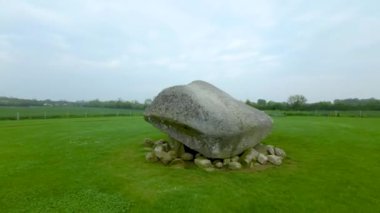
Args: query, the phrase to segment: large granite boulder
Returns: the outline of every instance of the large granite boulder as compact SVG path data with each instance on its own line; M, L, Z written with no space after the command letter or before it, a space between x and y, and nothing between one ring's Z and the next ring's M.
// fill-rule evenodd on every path
M166 133L172 138L197 151L208 158L228 158L237 155L261 142L264 137L268 135L271 130L272 124L272 120L268 115L261 111L248 106L244 103L233 98L225 92L206 82L202 81L195 81L187 85L170 87L164 90L155 98L150 106L145 110L144 114L145 120L149 122L154 126Z

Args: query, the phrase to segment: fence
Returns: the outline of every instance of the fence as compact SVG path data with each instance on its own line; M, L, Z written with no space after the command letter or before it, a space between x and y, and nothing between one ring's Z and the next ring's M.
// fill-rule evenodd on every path
M142 110L126 109L117 109L95 108L73 108L75 107L67 108L58 108L36 107L0 107L0 120L13 120L36 119L41 119L64 118L80 118L95 117L128 116L140 116L144 113Z
M268 111L264 111L268 114L273 117L294 116L315 116L336 117L380 117L380 111L284 111L270 110Z

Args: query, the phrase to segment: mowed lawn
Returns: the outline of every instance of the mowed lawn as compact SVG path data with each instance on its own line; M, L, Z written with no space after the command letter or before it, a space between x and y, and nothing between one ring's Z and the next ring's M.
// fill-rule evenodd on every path
M289 158L279 167L272 166L264 170L256 171L251 170L206 172L193 166L183 169L176 169L157 164L145 162L142 143L145 137L158 139L166 136L144 121L142 117L109 117L103 118L50 119L44 120L0 121L0 212L380 212L380 119L376 118L285 117L275 118L274 131L264 142L279 146L287 151Z

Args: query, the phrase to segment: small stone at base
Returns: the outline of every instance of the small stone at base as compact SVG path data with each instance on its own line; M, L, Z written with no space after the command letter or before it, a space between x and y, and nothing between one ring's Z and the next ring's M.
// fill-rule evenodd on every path
M184 152L181 156L181 160L182 159L186 161L190 161L193 160L193 155L190 153L185 152L185 154Z
M159 156L160 161L166 165L171 162L174 158L172 155L167 152L163 152L163 154L160 158Z
M145 157L147 161L151 162L155 162L159 160L158 159L153 152L149 152L147 153L146 153Z
M171 161L169 165L172 167L177 168L183 168L185 167L185 163L182 159L178 158L174 159L173 161Z
M234 162L238 162L239 160L239 156L235 156L231 158L231 161Z
M217 168L222 168L223 166L223 162L222 164L221 160L215 160L213 163L213 165Z
M196 158L194 161L194 162L198 167L203 168L212 168L213 166L210 160L205 158Z
M274 147L275 146L269 145L266 146L267 152L269 155L274 155L275 154Z
M260 153L258 156L258 157L257 161L261 164L263 165L264 163L265 165L268 160L268 157L265 155Z
M144 141L144 146L147 147L153 147L154 143L151 139L147 138L145 138Z
M282 158L278 156L272 155L271 155L266 156L268 157L268 161L275 165L281 165L282 163Z
M227 158L228 159L223 159L223 165L226 166L231 162L231 159Z
M237 170L242 168L242 165L238 162L231 162L228 164L228 168L232 170Z
M277 147L275 147L274 150L276 156L285 157L286 157L286 154L284 150Z

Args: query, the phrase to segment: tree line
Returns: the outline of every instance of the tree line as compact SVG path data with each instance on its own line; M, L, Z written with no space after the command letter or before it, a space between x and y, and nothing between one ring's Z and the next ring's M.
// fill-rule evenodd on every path
M151 103L151 99L147 99L143 104L137 101L126 101L121 99L108 101L102 101L97 99L89 101L74 101L76 102L62 100L56 101L48 99L44 100L28 99L24 99L5 97L0 97L0 106L17 106L22 107L45 106L65 106L88 107L111 108L134 109L138 109L143 110Z
M363 99L354 98L348 99L337 99L333 101L324 101L313 103L307 103L307 99L302 95L293 95L288 98L287 102L283 102L267 101L264 99L259 99L255 102L248 100L245 103L261 110L278 110L289 111L293 110L306 111L310 111L321 110L332 111L336 110L343 111L353 110L372 111L376 111L380 110L380 100L375 98Z

